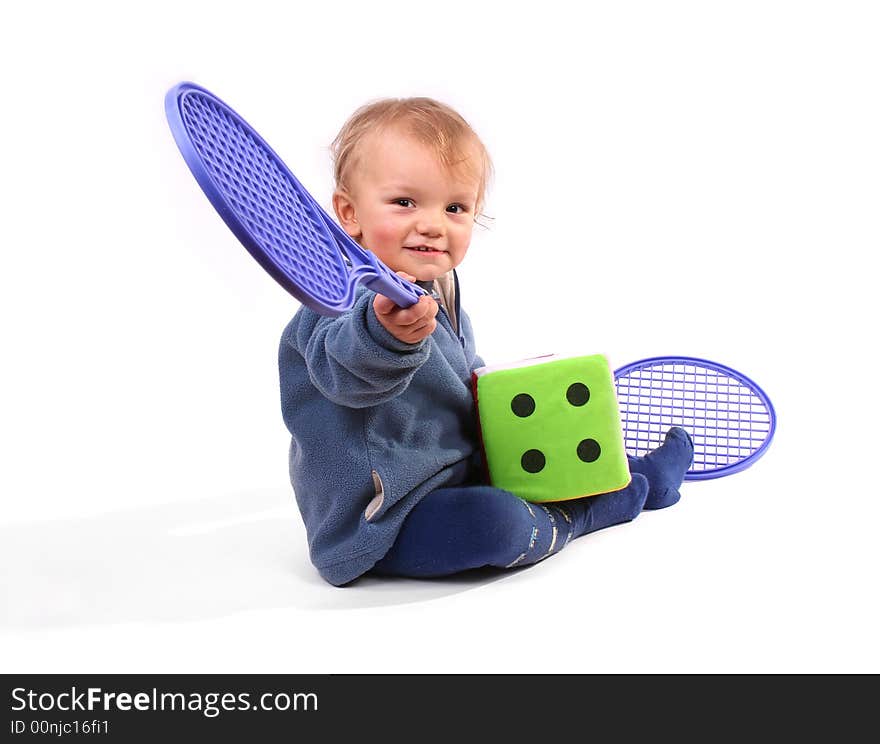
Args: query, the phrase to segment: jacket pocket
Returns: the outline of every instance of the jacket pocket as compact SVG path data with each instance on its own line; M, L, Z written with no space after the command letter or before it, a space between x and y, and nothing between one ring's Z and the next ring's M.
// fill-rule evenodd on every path
M368 504L364 512L364 517L367 522L370 522L381 508L385 499L385 489L381 478L377 471L372 470L371 474L374 486L375 495Z

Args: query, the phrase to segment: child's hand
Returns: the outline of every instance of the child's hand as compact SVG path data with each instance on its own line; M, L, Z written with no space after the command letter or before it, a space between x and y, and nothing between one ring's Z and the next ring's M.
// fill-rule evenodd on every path
M402 342L413 344L417 343L431 334L436 329L436 322L435 317L439 308L437 302L431 297L427 295L422 295L417 303L407 308L398 307L390 298L377 294L374 300L373 307L377 318L381 324L389 333ZM409 281L414 282L416 278L401 271L396 274Z

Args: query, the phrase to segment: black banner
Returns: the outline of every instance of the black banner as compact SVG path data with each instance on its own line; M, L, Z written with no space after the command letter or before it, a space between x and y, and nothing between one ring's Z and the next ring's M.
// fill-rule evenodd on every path
M206 739L260 741L283 734L286 740L314 736L334 741L334 736L354 736L365 741L409 741L430 735L470 741L472 727L513 734L513 741L601 732L630 733L646 727L655 739L662 734L692 734L713 739L719 734L787 737L804 724L813 735L855 733L869 706L874 679L750 676L423 675L2 675L5 716L0 740L23 743L46 739L104 742L174 742Z

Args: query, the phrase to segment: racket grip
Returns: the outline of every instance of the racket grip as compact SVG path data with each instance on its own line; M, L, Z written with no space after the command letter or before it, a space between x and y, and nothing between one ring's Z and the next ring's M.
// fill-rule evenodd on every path
M397 306L405 308L417 303L420 297L426 293L424 289L403 279L387 270L379 272L375 279L365 284L367 288L392 300Z

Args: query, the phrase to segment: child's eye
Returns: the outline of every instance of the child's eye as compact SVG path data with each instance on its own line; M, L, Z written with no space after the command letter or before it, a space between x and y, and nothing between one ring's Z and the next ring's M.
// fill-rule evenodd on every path
M455 214L461 214L466 212L467 208L461 204L456 203L448 206L446 210Z
M404 207L409 207L414 206L414 202L410 199L406 198L398 198L400 199L395 199L393 203L396 205Z

